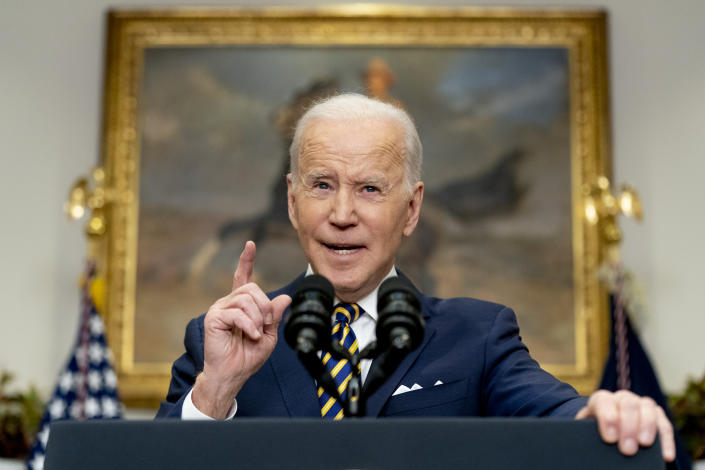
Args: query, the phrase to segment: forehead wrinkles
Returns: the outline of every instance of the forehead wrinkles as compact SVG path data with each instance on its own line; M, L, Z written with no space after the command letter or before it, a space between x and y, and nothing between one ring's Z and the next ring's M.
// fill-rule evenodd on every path
M364 138L356 139L341 135L340 141L322 131L315 125L304 133L299 151L299 165L303 164L303 160L314 160L343 159L348 162L348 157L363 157L368 156L376 160L382 160L393 167L403 166L406 155L402 132L390 132L380 136L380 138L372 142L368 142ZM355 128L351 125L350 134L357 132L365 132L366 129ZM356 163L367 166L370 163L359 159ZM394 131L398 129L395 122Z

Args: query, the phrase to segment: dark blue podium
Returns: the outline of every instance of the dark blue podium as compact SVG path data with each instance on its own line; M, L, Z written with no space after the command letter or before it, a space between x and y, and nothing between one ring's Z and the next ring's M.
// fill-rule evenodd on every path
M309 470L380 469L401 470L424 469L620 469L665 469L658 444L640 450L635 457L624 457L616 447L601 442L595 421L582 421L528 418L506 419L349 419L334 423L317 419L263 420L241 419L225 422L163 420L159 421L65 421L52 424L45 464L47 470L76 469L233 469L256 470L305 469Z

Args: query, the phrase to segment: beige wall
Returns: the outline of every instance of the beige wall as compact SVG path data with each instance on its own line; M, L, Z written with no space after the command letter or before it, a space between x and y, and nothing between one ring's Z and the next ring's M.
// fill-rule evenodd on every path
M79 224L66 222L60 209L70 183L96 162L98 153L104 41L104 11L110 6L133 6L135 2L94 0L52 1L4 0L0 17L0 147L3 168L0 174L0 259L3 265L0 269L0 367L17 371L23 382L34 382L47 392L51 387L73 341L78 317L77 278L81 270L84 246ZM702 23L705 16L705 3L699 0L666 2L653 0L563 1L563 5L605 6L610 14L610 56L615 172L618 180L631 182L642 194L647 217L641 226L626 222L625 260L646 286L649 303L642 326L643 337L667 390L681 389L688 375L702 375L705 369L705 314L701 297L705 256L699 242L705 238L705 220L702 206L705 202L701 175L705 170L703 127L705 120L705 52ZM536 3L513 0L512 4L529 5ZM149 4L169 4L164 1L151 0ZM279 5L300 3L278 1ZM449 5L466 3L445 1Z

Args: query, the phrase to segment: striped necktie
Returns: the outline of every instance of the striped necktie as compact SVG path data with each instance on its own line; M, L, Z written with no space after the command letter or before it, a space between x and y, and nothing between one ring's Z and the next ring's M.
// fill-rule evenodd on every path
M350 324L359 318L365 312L356 304L339 303L334 309L335 321L332 330L332 338L340 344L352 354L356 354L358 349L358 343ZM346 387L352 376L353 371L351 365L347 359L338 360L332 357L330 353L324 351L322 360L338 387L338 392L343 400L346 395ZM342 405L319 386L318 393L322 418L342 419L344 413Z

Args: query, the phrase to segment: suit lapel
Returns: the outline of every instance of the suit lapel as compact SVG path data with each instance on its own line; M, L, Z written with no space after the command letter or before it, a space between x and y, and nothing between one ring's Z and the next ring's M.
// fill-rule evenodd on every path
M435 333L436 329L428 321L431 316L431 309L428 307L425 296L416 289L422 308L422 314L426 322L423 340L419 347L407 355L394 372L381 387L368 398L366 405L366 415L376 417L378 416L389 399L399 385L411 366L414 364ZM399 276L404 276L400 271Z
M408 370L414 363L435 333L435 329L427 327L424 336L422 344L415 350L410 353L400 364L395 371L379 389L368 398L366 406L366 416L377 417L390 397L400 384Z
M283 338L283 329L279 330L280 339L270 358L270 363L281 392L286 407L292 417L320 417L320 405L318 399L314 380L308 373L294 351L287 345Z

